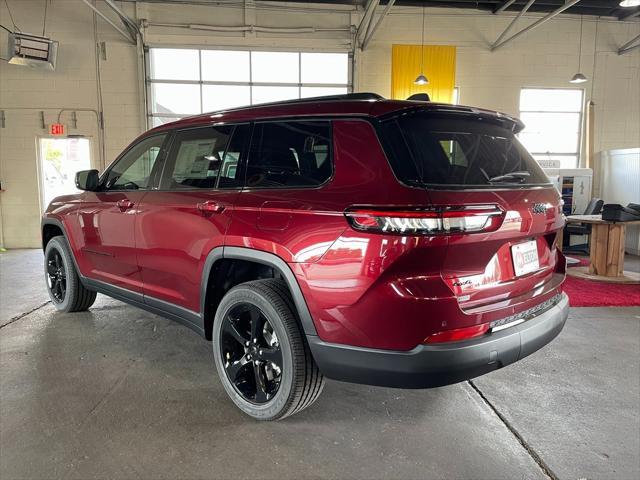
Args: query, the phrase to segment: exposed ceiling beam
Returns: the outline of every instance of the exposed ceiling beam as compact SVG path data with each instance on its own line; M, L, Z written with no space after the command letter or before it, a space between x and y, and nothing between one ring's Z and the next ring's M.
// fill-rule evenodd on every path
M81 0L99 16L110 25L124 37L129 42L135 44L137 43L137 39L129 32L124 30L103 13L99 10L88 0Z
M494 14L499 14L502 12L514 3L517 0L506 0L505 2L501 4L498 8L493 11Z
M525 5L521 11L513 19L506 28L491 46L491 50L493 50L499 46L501 41L511 29L515 24L527 11L533 4L535 0L529 0Z
M356 33L355 40L356 46L359 42L361 37L367 33L368 26L371 21L376 8L381 0L369 0L365 8L365 11Z
M551 12L542 18L534 22L516 33L505 39L500 42L496 42L491 46L491 50L493 51L503 46L509 42L517 38L527 32L542 25L574 5L580 2L580 0L570 0L562 6Z
M135 21L134 21L115 4L113 0L104 0L107 5L113 10L123 23L132 34L135 38L140 32L139 28Z
M376 31L383 21L389 12L391 8L394 4L396 0L389 0L385 8L380 16L369 34L365 36L364 40L362 44L362 50L365 50L367 46L373 37ZM372 21L373 23L373 18Z
M639 10L627 14L623 16L619 17L619 20L623 21L632 19L633 18L640 16L640 9L637 9Z
M640 42L640 34L639 34L633 38L628 42L619 48L618 53L618 55L621 55L635 49L640 47L640 43L633 45L634 43L639 42Z

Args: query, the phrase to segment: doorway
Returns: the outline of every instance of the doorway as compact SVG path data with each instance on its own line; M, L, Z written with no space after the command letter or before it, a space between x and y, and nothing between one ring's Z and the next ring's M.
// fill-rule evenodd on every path
M43 212L52 200L59 195L78 193L75 183L75 175L77 171L91 169L91 150L90 139L82 137L64 138L43 138L38 139L40 187L42 207Z

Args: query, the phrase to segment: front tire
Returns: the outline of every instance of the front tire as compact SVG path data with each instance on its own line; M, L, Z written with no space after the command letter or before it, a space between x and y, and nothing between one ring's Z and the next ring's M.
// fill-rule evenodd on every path
M304 338L300 330L292 300L285 284L281 280L267 279L248 282L232 288L223 298L217 310L213 326L213 348L216 367L225 390L235 404L244 412L255 419L267 421L281 419L307 408L317 399L324 386L324 378L314 361Z
M62 312L75 312L88 310L96 298L96 292L89 290L82 285L74 264L72 255L65 236L56 236L49 241L45 249L45 259L44 270L48 293L55 308Z

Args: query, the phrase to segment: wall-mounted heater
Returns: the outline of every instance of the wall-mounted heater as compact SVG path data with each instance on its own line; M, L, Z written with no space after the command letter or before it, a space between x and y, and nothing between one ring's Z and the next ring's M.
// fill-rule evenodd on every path
M58 46L58 42L48 38L29 34L16 32L8 35L8 51L9 63L37 68L45 68L55 70Z

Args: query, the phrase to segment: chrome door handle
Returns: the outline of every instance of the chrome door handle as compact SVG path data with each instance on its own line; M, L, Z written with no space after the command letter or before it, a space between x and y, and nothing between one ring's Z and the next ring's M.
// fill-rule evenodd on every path
M206 202L201 202L197 204L197 208L202 214L221 213L225 208L225 206L221 204L214 201L204 201Z
M122 211L125 211L129 209L134 207L135 205L132 201L124 199L123 200L119 200L116 204L118 208Z

